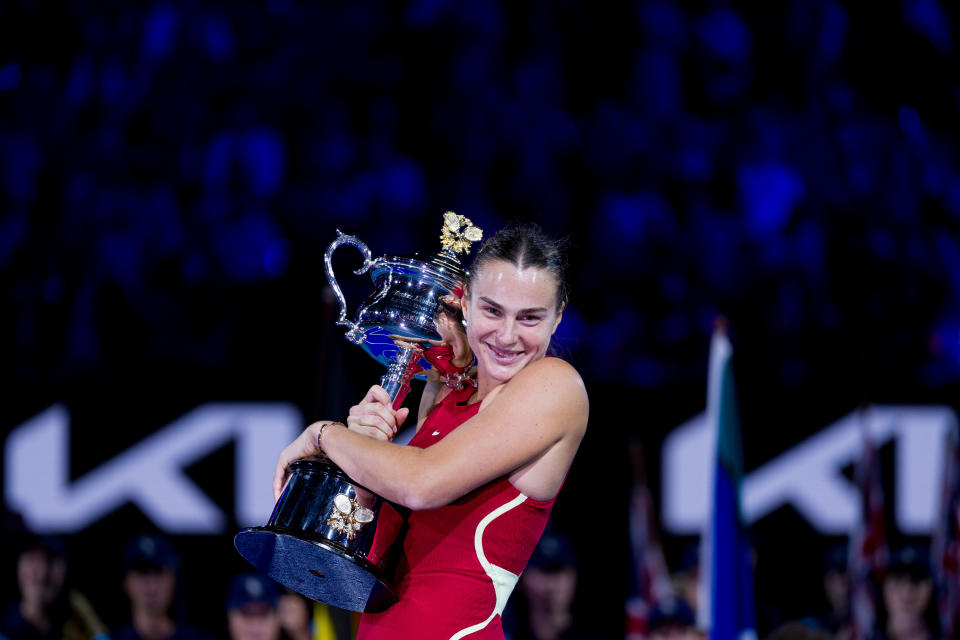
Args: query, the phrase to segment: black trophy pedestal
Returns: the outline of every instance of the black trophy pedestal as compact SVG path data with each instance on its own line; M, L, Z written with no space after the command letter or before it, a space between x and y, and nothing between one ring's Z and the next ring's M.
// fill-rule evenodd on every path
M239 553L255 567L276 581L312 599L344 609L360 612L382 611L395 602L397 598L376 567L365 559L354 557L331 545L303 539L268 526L247 529L237 534L234 543Z
M239 553L255 567L279 583L312 599L344 609L360 612L382 611L397 600L385 577L384 567L389 566L388 552L395 539L391 530L380 534L386 549L373 549L382 499L355 483L335 465L326 458L310 458L292 463L290 478L266 526L246 529L235 535L234 543Z

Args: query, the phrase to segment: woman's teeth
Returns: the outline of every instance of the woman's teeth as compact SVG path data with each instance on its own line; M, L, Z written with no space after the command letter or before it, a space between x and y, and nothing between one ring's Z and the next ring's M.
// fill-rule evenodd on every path
M498 360L506 361L510 361L515 359L520 356L524 352L520 351L512 351L502 350L492 346L493 345L487 345Z

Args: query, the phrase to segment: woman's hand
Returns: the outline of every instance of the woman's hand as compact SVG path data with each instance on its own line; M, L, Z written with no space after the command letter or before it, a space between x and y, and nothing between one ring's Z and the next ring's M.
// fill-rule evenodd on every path
M273 480L273 491L275 500L278 500L288 479L290 466L294 461L321 453L318 442L319 429L332 421L320 421L310 425L289 445L280 453Z
M377 439L390 442L399 428L404 422L409 414L409 408L403 407L395 411L388 393L378 385L373 385L359 404L351 407L347 421L348 428L352 431Z

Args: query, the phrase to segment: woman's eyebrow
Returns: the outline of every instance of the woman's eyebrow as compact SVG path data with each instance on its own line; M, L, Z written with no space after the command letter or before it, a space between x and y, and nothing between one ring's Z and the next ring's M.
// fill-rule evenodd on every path
M549 310L545 307L535 307L533 308L520 309L519 313L532 313L545 312ZM498 309L502 310L503 306L491 299L485 296L480 296L479 298L486 303Z

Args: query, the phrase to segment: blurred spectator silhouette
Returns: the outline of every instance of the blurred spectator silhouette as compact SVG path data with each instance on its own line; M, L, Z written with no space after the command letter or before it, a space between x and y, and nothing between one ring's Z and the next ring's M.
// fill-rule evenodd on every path
M589 631L590 623L576 618L572 607L577 587L578 571L578 559L570 540L566 535L548 530L544 533L519 580L520 598L513 597L510 613L505 613L506 636L512 640L592 640L597 637Z
M789 621L779 626L775 629L767 636L767 640L829 640L832 636L825 630L802 621ZM849 640L849 635L844 638Z
M246 573L235 576L229 585L226 606L227 614L229 640L280 640L282 629L279 612L279 592L273 581L259 573Z
M12 640L82 640L101 639L106 637L106 629L89 602L82 594L68 587L68 556L64 544L57 538L32 536L27 538L17 558L17 583L19 591L19 600L4 611L0 624L0 634Z
M696 640L702 637L701 632L697 629L694 612L682 598L672 598L664 601L654 607L650 614L648 622L648 640Z
M288 640L311 640L312 635L311 628L311 618L310 603L301 595L285 588L279 595L277 608L281 626L284 634Z
M924 548L913 546L905 546L894 551L891 555L891 562L881 582L881 604L878 613L876 626L868 640L931 640L940 637L934 584L928 554Z
M673 575L674 591L684 602L689 608L696 615L698 601L700 550L699 542L695 542L685 547L677 569Z
M129 541L124 550L124 568L123 589L130 601L130 623L111 632L111 640L209 640L208 634L192 627L176 615L174 608L180 559L172 545L167 539L159 535L143 534Z
M849 600L850 596L849 577L847 570L847 550L846 545L837 545L829 548L825 556L822 581L824 598L826 603L826 609L814 618L817 627L826 631L838 639L848 639L851 633Z

